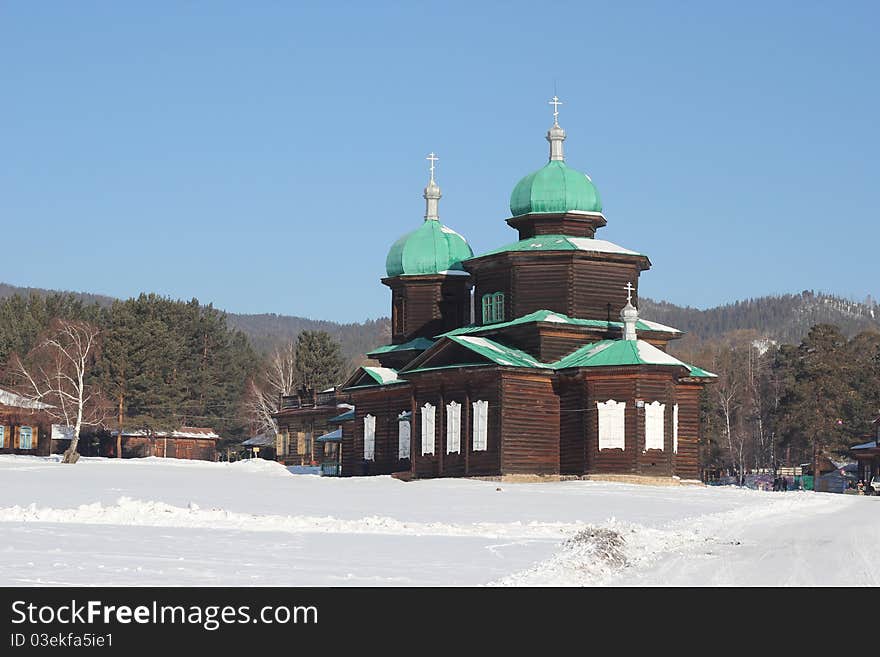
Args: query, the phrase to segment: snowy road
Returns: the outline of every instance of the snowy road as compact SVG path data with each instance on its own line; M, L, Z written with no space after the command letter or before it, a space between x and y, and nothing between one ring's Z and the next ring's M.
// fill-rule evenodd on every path
M880 584L880 566L868 557L880 538L880 498L804 493L765 493L725 488L657 487L591 482L517 484L456 480L436 480L405 483L386 477L337 479L291 474L278 464L262 461L227 464L155 459L126 460L84 459L74 467L35 457L0 456L0 486L6 494L0 509L0 585L476 585L480 584L549 585Z

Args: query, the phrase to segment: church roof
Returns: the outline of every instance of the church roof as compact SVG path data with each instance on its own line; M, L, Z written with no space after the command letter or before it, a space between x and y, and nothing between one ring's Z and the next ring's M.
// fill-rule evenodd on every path
M505 252L567 251L576 251L596 253L607 253L647 257L645 255L605 240L583 237L573 237L560 234L552 234L548 235L540 235L518 241L490 251L477 257Z
M558 312L547 310L538 310L510 321L483 325L471 325L455 329L442 334L438 337L470 334L489 330L493 330L531 323L556 323L577 326L582 326L601 329L619 329L623 327L623 322L573 318ZM636 325L637 329L644 331L652 331L672 333L683 333L678 329L655 322L639 319Z
M434 341L423 337L418 337L405 343L381 346L365 354L370 357L393 352L414 351L423 351L429 348L433 345Z
M521 179L513 189L510 199L510 209L512 217L534 213L554 213L577 212L602 213L602 206L598 191L589 176L567 166L563 160L551 160L545 166Z
M426 220L419 228L401 237L393 244L386 258L386 271L388 276L438 274L455 275L468 275L463 269L461 261L473 256L473 251L463 236L436 220Z

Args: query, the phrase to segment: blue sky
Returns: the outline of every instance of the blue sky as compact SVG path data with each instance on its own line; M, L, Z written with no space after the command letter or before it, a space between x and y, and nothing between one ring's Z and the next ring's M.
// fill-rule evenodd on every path
M880 180L878 3L776 2L331 3L257 2L0 2L0 215L5 255L0 262L0 281L21 285L89 291L124 297L147 291L204 301L235 312L272 312L352 322L389 313L389 291L379 283L389 245L422 222L428 151L437 151L442 221L466 235L477 253L516 240L507 224L509 193L520 178L547 162L546 130L553 121L547 99L558 89L568 165L589 173L601 193L608 225L596 235L648 254L654 266L640 278L642 295L703 307L763 294L816 289L859 298L877 296L878 184Z

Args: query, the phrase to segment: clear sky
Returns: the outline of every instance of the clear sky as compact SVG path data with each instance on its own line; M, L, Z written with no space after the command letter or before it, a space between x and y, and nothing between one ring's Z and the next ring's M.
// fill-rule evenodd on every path
M422 222L428 151L439 154L440 220L464 234L478 253L516 240L507 224L509 193L520 178L546 163L554 84L564 104L560 109L568 164L590 174L602 197L608 225L596 235L649 255L654 267L640 278L642 295L700 307L766 294L814 289L860 298L880 292L877 273L880 165L877 2L379 2L0 2L0 281L21 285L79 290L124 297L147 291L208 302L234 312L271 312L347 321L389 314L389 292L380 282L389 245Z

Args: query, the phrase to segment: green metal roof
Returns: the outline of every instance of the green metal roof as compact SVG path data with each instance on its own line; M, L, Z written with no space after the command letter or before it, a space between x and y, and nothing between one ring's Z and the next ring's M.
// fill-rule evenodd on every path
M670 366L686 368L689 372L688 376L696 378L715 378L715 375L700 368L685 363L645 341L641 340L604 340L599 342L581 347L553 364L554 369L563 369L581 367L634 366L641 365Z
M461 261L473 256L473 252L464 237L458 233L434 220L426 220L419 228L399 238L392 246L386 258L386 271L388 276L417 275L451 272L463 272Z
M381 346L367 353L366 356L371 356L394 352L411 351L424 351L431 347L435 342L427 338L419 337L405 343Z
M482 254L478 257L505 252L567 251L578 251L594 253L606 253L648 257L640 253L630 250L608 241L593 238L579 237L573 237L560 234L552 234L548 235L540 235L515 242Z
M595 320L574 318L558 312L547 310L539 310L509 321L483 325L470 325L449 331L438 336L442 337L458 335L464 335L532 323L557 323L575 326L583 326L601 329L622 329L623 323L616 321ZM656 331L674 333L683 333L679 330L662 324L641 320L637 320L637 330L646 331Z
M513 217L532 213L556 213L576 211L602 213L602 206L598 191L588 176L569 167L562 160L553 160L537 171L526 176L517 183L510 197L510 209Z
M355 409L351 409L342 413L327 420L328 423L336 423L348 421L355 419Z
M471 336L450 336L449 339L487 358L496 364L508 366L539 368L548 368L548 365L540 362L525 352L502 344L488 338Z

